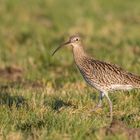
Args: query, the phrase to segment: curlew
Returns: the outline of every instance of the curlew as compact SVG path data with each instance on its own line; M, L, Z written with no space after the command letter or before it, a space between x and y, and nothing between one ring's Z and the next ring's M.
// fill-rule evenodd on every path
M95 108L93 109L94 111L98 108L102 106L102 100L104 96L107 98L109 104L110 110L110 115L111 121L113 117L112 108L112 103L108 95L108 91L109 92L117 90L128 90L136 88L140 88L140 76L138 76L129 72L126 71L119 67L118 66L97 60L87 55L84 49L81 38L77 35L74 35L73 37L72 35L66 43L64 43L55 50L52 55L54 55L58 49L59 50L62 47L68 45L72 46L73 54L75 62L79 70L86 82L94 88L98 90L100 94L99 95L99 101Z

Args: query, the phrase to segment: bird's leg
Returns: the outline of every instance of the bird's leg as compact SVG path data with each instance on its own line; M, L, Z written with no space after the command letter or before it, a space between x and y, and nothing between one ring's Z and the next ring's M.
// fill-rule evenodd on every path
M102 102L104 95L104 93L102 92L100 92L99 99L99 101L95 108L99 108L102 107Z
M109 97L107 92L104 92L104 94L106 97L108 101L110 109L110 116L111 122L113 118L112 107L112 103Z
M101 92L100 91L99 100L98 104L94 107L93 111L96 111L97 109L102 107L102 102L104 95L104 94L105 93Z

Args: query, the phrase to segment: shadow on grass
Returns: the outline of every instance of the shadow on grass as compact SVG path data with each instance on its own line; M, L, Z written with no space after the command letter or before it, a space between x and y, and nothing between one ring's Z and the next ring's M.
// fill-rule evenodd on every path
M58 110L62 108L63 107L65 107L74 106L70 103L64 102L64 101L60 99L56 99L52 107L53 107L54 110Z
M10 93L9 93L5 91L0 91L0 105L6 105L11 108L14 104L16 107L17 108L24 106L24 107L28 107L26 100L21 96L11 96Z
M32 132L36 127L36 129L40 129L44 127L46 123L46 120L40 119L42 118L35 117L34 119L30 118L32 119L27 119L27 120L23 122L19 122L16 126L16 128L19 132L19 130L24 132L28 132L28 134L32 134Z
M58 111L63 108L66 107L71 107L75 108L77 107L70 102L66 102L61 99L55 98L54 97L53 101L49 102L50 101L45 101L44 104L46 106L50 106L53 110Z

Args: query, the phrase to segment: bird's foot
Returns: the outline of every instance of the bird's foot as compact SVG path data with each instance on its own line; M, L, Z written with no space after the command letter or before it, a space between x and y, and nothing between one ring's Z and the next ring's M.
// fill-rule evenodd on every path
M102 108L102 104L97 104L94 108L89 111L92 112L96 112L97 110Z

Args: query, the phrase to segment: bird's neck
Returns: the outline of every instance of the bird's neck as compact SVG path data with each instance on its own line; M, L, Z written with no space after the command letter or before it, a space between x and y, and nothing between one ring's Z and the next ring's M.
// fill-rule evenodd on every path
M73 47L73 53L74 59L77 65L81 65L79 64L82 63L83 59L87 57L88 57L82 46L77 47L79 46L75 47Z

